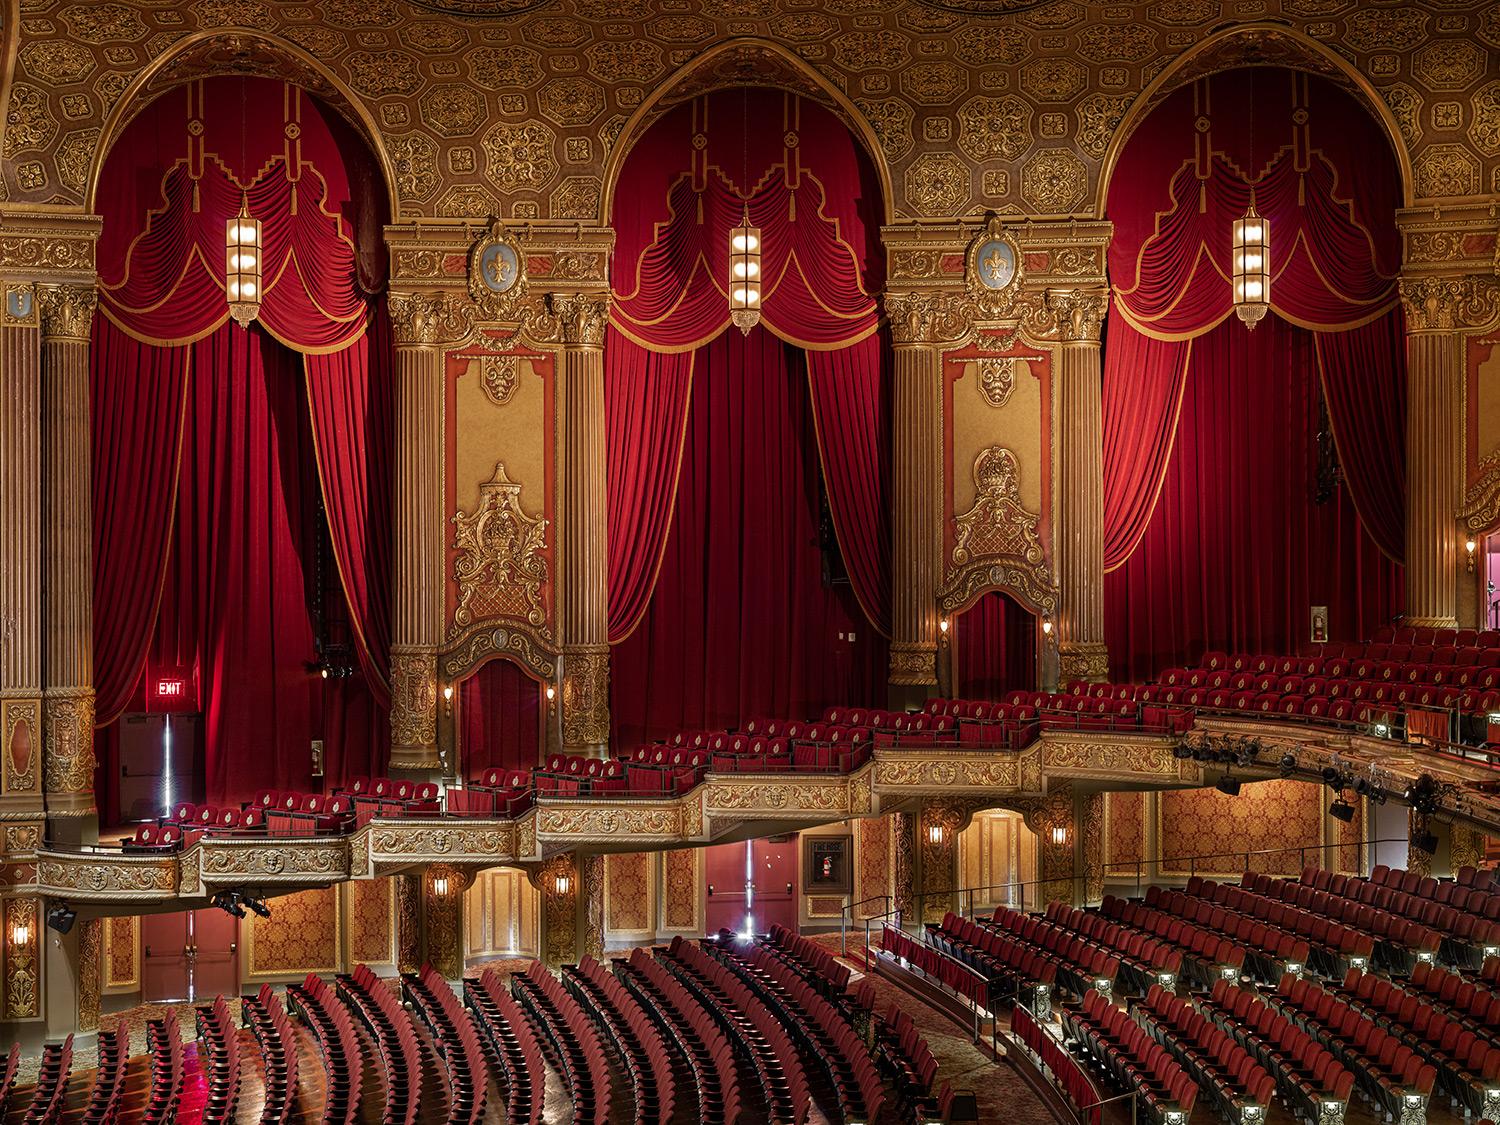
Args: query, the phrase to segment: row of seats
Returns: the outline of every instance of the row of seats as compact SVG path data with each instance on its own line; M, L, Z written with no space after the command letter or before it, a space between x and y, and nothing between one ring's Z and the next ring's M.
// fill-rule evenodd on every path
M709 753L702 750L662 750L663 762L637 762L619 758L603 759L578 755L552 754L543 767L531 772L535 794L545 797L594 796L635 796L674 797L685 793L701 781L709 766Z
M1153 936L1115 922L1105 914L1078 909L1060 900L1049 904L1045 915L1054 925L1077 933L1083 938L1109 950L1119 959L1121 975L1139 995L1164 976L1174 979L1181 973L1183 954L1181 949Z
M557 979L537 962L529 962L524 974L512 975L512 991L523 1007L529 1011L543 1030L543 1051L567 1085L574 1112L573 1120L580 1125L605 1125L611 1118L613 1081L600 1032L576 1000Z
M766 938L767 943L798 963L811 980L818 982L826 995L841 995L846 992L851 978L851 970L821 945L777 923L772 923Z
M931 981L983 1011L993 1013L1003 997L1015 998L1025 981L1018 975L1003 977L994 963L963 955L952 940L944 940L941 945L935 941L933 932L929 929L927 941L916 941L896 926L886 923L882 927L881 948L883 953L906 963L920 972Z
M235 1022L225 999L220 995L210 1004L196 1009L199 1066L206 1079L206 1098L202 1110L202 1120L213 1125L233 1121L239 1098L240 1084L239 1046Z
M339 976L336 981L336 993L374 1038L385 1078L385 1094L382 1125L413 1125L421 1105L424 1069L415 1027L409 1014L401 1005L393 992L380 983L368 966L361 964L350 974Z
M505 1099L507 1125L541 1125L544 1110L545 1082L541 1040L537 1030L492 969L486 969L478 980L466 979L464 983L465 999L481 1032L490 1048L491 1057L498 1065L494 1072Z
M99 1029L97 1040L97 1062L94 1081L80 1119L81 1125L113 1125L118 1117L125 1090L129 1055L129 1024L122 1019L116 1026ZM13 1062L8 1066L13 1080ZM4 1099L0 1097L0 1107L4 1107Z
M1158 908L1159 896L1149 892L1146 901L1142 903L1105 896L1100 908L1101 913L1121 924L1158 939L1181 952L1184 975L1205 988L1226 971L1238 974L1246 964L1246 948L1210 926L1182 917L1168 908ZM1159 892L1159 888L1152 888L1151 892Z
M1342 1114L1352 1093L1355 1077L1327 1049L1278 1010L1260 999L1253 990L1241 988L1226 979L1216 981L1208 998L1198 997L1197 1006L1276 1078L1290 1108L1309 1120L1317 1120L1330 1105Z
M1058 981L1079 994L1102 981L1112 989L1120 968L1120 959L1108 949L1088 941L1047 920L1002 905L995 908L990 925L1027 943L1046 960L1056 965Z
M1408 972L1420 953L1426 960L1438 952L1442 938L1437 931L1396 913L1324 891L1295 880L1248 872L1242 877L1242 890L1269 900L1290 905L1374 939L1377 959L1384 959L1395 971Z
M949 911L940 923L929 923L925 928L927 943L982 975L988 987L970 995L967 975L960 976L958 991L992 1013L999 1003L1021 1000L1038 985L1052 985L1056 978L1057 964L1027 944L989 927L982 926ZM905 935L888 926L890 943L884 948L901 947Z
M1221 1113L1231 1121L1245 1121L1244 1110L1248 1105L1268 1109L1277 1081L1256 1059L1229 1035L1190 1003L1158 984L1151 987L1142 1001L1141 1021L1151 1035L1175 1057L1197 1080L1201 1090L1209 1094Z
M488 1066L472 1022L462 1005L444 979L431 966L423 966L419 973L402 975L406 999L433 1037L442 1056L448 1076L448 1120L451 1125L476 1125L483 1119L489 1086Z
M358 1118L363 1089L364 1059L360 1041L347 1008L338 1001L334 991L316 975L309 973L301 985L290 985L287 990L288 1001L310 1030L318 1045L325 1073L326 1092L323 1125L353 1125Z
M677 1103L671 1058L666 1039L620 982L591 956L585 955L576 966L564 967L564 982L570 993L613 1045L616 1056L622 1060L631 1086L635 1125L666 1125L673 1120Z
M1448 958L1471 969L1480 968L1486 947L1500 947L1500 895L1462 886L1455 881L1415 877L1413 890L1351 875L1340 875L1322 869L1306 868L1299 882L1331 895L1362 904L1405 918L1437 933ZM1413 873L1398 873L1395 882L1402 883L1400 875Z
M256 996L243 996L241 1006L243 1024L251 1030L263 1061L265 1100L260 1120L263 1125L286 1125L293 1119L296 1109L299 1067L299 1054L296 1036L285 1010L268 983L262 984Z
M141 1118L144 1125L160 1125L173 1120L182 1094L185 1077L183 1053L179 1022L175 1011L169 1008L163 1018L148 1020L146 1027L147 1049L150 1062L150 1081L147 1099Z
M56 1122L65 1102L66 1092L73 1061L73 1037L70 1033L62 1043L49 1044L44 1047L39 1065L37 1081L33 1087L30 1102L25 1112L24 1122L28 1125Z
M529 769L515 770L488 768L463 788L450 788L447 792L447 811L450 815L517 818L531 808L533 801L532 783Z
M1199 1087L1193 1077L1123 1009L1114 1006L1097 991L1090 988L1085 994L1080 1008L1063 1012L1062 1022L1066 1035L1093 1060L1096 1067L1109 1075L1122 1087L1135 1090L1153 1120L1164 1123L1169 1113L1181 1116L1175 1120L1188 1121L1196 1104Z
M1154 903L1166 902L1170 895L1182 895L1169 900L1200 919L1215 920L1214 908L1223 908L1226 925L1265 924L1268 934L1267 940L1285 948L1283 934L1307 943L1307 957L1302 963L1330 975L1341 972L1351 964L1361 961L1369 964L1375 954L1376 940L1373 935L1330 919L1298 904L1290 903L1234 885L1203 880L1195 888L1192 883L1182 892L1148 889L1147 902ZM1302 951L1294 945L1280 963L1282 968L1297 964L1296 955Z
M936 1062L926 1041L919 1033L913 1019L908 1012L897 1008L893 1003L876 1026L874 1038L876 1054L896 1076L895 1081L906 1105L913 1110L919 1120L949 1121L953 1111L955 1095L950 1083L946 1081L934 1091L933 1082L936 1071Z

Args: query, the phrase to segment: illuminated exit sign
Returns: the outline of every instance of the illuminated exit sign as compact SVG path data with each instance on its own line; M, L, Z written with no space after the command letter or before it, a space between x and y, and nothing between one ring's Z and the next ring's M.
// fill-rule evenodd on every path
M192 712L197 710L197 704L194 680L189 675L174 673L172 674L156 674L150 681L150 710L160 712Z

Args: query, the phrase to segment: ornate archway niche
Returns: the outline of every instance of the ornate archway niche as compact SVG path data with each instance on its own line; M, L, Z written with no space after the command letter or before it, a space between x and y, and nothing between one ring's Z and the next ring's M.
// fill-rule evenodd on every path
M741 38L726 41L704 52L669 77L627 120L609 153L600 208L601 221L610 221L617 182L633 147L659 117L682 102L722 88L752 86L790 91L811 99L833 112L859 141L876 172L881 188L883 221L894 222L892 182L887 158L868 122L846 95L795 54L775 43L761 39Z
M1413 177L1410 156L1392 112L1365 75L1329 47L1281 23L1259 22L1228 27L1208 36L1165 68L1132 103L1106 150L1094 201L1094 216L1103 218L1115 166L1135 130L1166 97L1185 85L1212 74L1247 67L1277 67L1310 73L1327 79L1352 95L1380 126L1398 164L1404 206L1413 205Z
M99 179L112 147L131 120L153 101L172 88L203 78L221 76L257 76L289 81L334 109L356 132L375 157L382 177L392 220L402 215L395 173L378 126L361 101L327 67L302 48L275 36L246 29L204 31L185 37L146 66L113 107L102 129L88 177L84 210L94 212Z

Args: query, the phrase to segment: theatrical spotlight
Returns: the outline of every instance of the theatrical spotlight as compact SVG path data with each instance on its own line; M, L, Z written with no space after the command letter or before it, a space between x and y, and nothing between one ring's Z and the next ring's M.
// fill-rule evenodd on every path
M1194 755L1194 749L1192 745L1185 741L1180 741L1173 745L1173 754L1175 759L1182 760L1191 759Z
M235 892L226 890L215 893L211 899L211 905L237 918L242 918L246 917L246 912L240 901L240 895Z
M1216 789L1226 795L1233 797L1238 796L1241 790L1241 783L1239 779L1227 775L1218 779L1215 785Z
M48 909L46 916L46 925L58 933L64 935L70 932L76 920L76 911L61 903L57 903Z
M1282 756L1279 763L1279 773L1281 778L1288 778L1297 770L1297 759L1295 754L1287 753Z
M1387 800L1387 793L1373 782L1363 777L1355 781L1355 790L1356 794L1379 805L1384 805Z
M1337 799L1329 806L1329 814L1336 819L1349 824L1355 817L1355 807L1342 799Z
M1440 807L1440 786L1430 774L1424 773L1404 792L1403 799L1418 813L1430 814Z
M268 919L271 915L271 911L262 898L253 896L248 893L242 893L243 904L260 917Z

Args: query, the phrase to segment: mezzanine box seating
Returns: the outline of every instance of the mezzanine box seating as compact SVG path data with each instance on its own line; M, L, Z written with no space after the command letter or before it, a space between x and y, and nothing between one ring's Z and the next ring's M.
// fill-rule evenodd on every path
M512 770L488 768L463 788L450 788L446 795L446 811L452 815L512 818L520 816L532 806L533 796L530 769Z
M1092 1059L1097 1069L1111 1076L1119 1086L1139 1092L1142 1106L1155 1122L1165 1121L1168 1113L1180 1114L1183 1122L1191 1116L1199 1091L1198 1084L1183 1066L1123 1009L1114 1006L1097 991L1090 988L1085 994L1079 1008L1064 1011L1061 1018L1066 1035Z
M499 1064L494 1073L505 1096L507 1125L539 1125L543 1121L545 1074L540 1035L528 1016L505 988L499 976L491 969L486 969L478 980L466 979L464 983L465 997L483 1037L489 1046L491 1058Z
M242 1023L252 1031L263 1061L265 1100L260 1120L263 1125L284 1125L292 1119L296 1109L296 1092L298 1088L299 1054L295 1032L284 1008L269 985L263 983L256 995L241 997Z
M1356 1086L1376 1109L1393 1117L1400 1115L1405 1104L1424 1109L1436 1084L1437 1069L1390 1032L1314 982L1287 974L1268 1001L1334 1054L1356 1077Z
M629 755L605 760L577 755L552 754L543 767L532 772L537 797L612 796L674 797L685 793L700 782L709 768L710 756L707 750L654 746L638 748Z
M393 779L385 777L356 777L336 792L350 797L354 806L356 822L361 826L373 817L438 816L443 811L436 782L417 782L407 779Z

